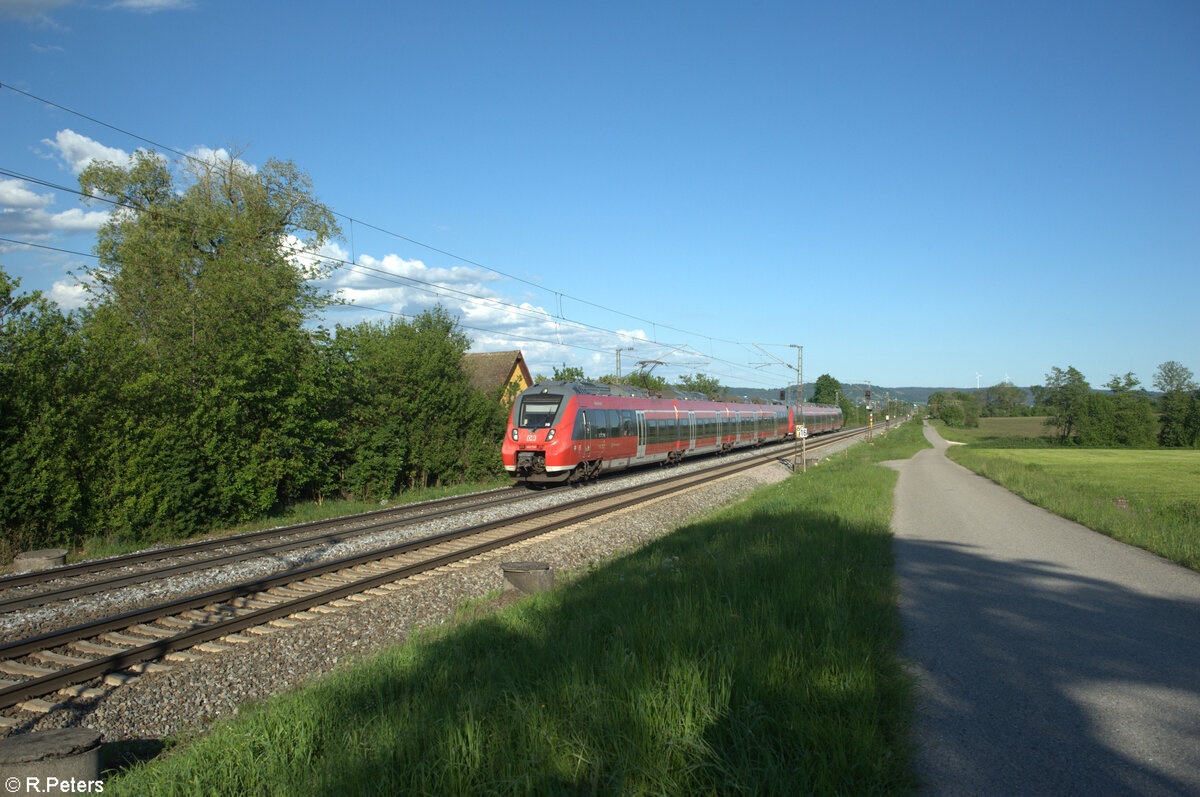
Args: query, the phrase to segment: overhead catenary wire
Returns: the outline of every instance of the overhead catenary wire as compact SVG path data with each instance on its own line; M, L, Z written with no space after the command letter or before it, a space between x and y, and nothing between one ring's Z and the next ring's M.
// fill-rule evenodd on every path
M372 278L432 294L440 297L446 293L458 295L465 302L490 309L504 308L523 316L554 323L559 346L575 347L562 341L560 322L582 329L591 330L646 345L675 345L625 332L606 328L567 318L561 309L562 294L555 293L558 303L558 316L544 310L516 305L494 297L486 297L440 284L328 255L324 255L306 250L293 250L289 256L310 258L315 261L333 264L338 268L368 275ZM152 212L161 218L170 219L210 234L225 233L224 229L203 227L197 222L156 208L152 211L125 203L111 197L89 193L81 190L5 168L0 167L0 175L22 180L51 189L73 194L85 199L105 202L115 207L137 212ZM744 369L743 365L711 354L703 355L737 369ZM586 350L597 351L588 347L581 347ZM55 248L43 246L46 250Z
M566 298L584 305L650 325L655 329L655 339L659 323L615 308L548 288L540 283L509 273L338 211L329 209L334 216L349 221L352 232L355 225L361 226L478 268L533 287L540 291L550 290L556 295L559 305L559 317L562 321L638 342L663 345L657 342L567 318L562 314L561 301ZM1 82L0 87L58 109L146 144L155 149L168 152L208 168L211 162L61 104ZM746 342L725 339L664 324L669 329L683 335L708 339L711 347L713 340L745 348ZM43 186L87 196L92 199L105 199L10 171L11 176L29 180ZM471 297L478 301L503 304L518 309L513 305L489 297L481 297L444 286L437 286L441 289ZM744 365L716 357L711 352L705 356L737 369L749 371ZM340 263L358 268L363 265L334 258L324 258L328 261ZM775 346L784 346L788 344L765 344ZM547 315L545 311L534 311Z

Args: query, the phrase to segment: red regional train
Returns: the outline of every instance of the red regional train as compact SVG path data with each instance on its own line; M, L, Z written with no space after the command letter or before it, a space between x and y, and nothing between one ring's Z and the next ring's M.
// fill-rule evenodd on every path
M646 390L625 386L589 383L551 381L536 384L517 395L502 449L502 462L511 476L520 482L535 484L585 480L604 472L650 463L675 464L686 455L726 452L735 448L792 438L798 421L807 427L810 435L841 429L843 421L841 409L832 405L804 404L801 418L795 405L736 403L708 400L699 394L678 394L672 398L652 397Z

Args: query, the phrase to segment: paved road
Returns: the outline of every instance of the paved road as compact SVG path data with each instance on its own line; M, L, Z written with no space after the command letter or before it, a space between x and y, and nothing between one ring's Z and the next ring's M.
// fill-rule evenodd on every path
M1000 795L1200 795L1200 575L1047 513L943 457L947 443L929 426L924 434L936 446L907 461L887 463L899 471L893 524L896 560L906 638L903 652L920 678L920 705L915 730L919 745L917 767L928 795L975 794Z

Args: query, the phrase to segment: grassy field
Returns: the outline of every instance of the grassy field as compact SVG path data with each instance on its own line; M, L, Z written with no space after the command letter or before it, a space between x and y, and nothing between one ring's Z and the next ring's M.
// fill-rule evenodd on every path
M1010 448L1046 447L1055 444L1052 430L1045 428L1045 416L1000 418L980 418L980 427L967 429L947 427L940 419L932 422L942 436L948 440L996 448Z
M562 587L475 620L430 632L297 691L244 709L237 718L107 782L105 794L390 794L394 793L905 794L914 788L906 736L913 701L910 682L895 656L900 635L889 526L895 473L873 463L908 456L925 445L918 422L910 425L695 522L636 552L570 576Z
M982 442L962 447L952 447L946 454L956 461L1042 507L1119 540L1153 552L1192 569L1200 570L1200 451L1168 450L1050 449L985 448Z

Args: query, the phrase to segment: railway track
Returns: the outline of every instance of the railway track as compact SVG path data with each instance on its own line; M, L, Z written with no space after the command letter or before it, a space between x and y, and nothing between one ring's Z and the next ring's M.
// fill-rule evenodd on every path
M250 642L257 636L301 623L354 604L372 595L403 588L403 579L476 558L511 544L784 458L789 443L745 460L719 463L713 467L530 512L243 583L0 645L0 709L17 709L41 713L73 698L94 699L138 674L171 667L170 662L198 658L199 652L218 651ZM830 435L810 446L815 451L842 438Z
M499 506L529 498L530 494L525 488L515 487L464 496L457 496L370 512L140 552L41 571L0 578L0 615L26 608L132 585L324 544L341 542L368 534L391 530L475 509ZM184 560L168 566L161 563L172 559Z

